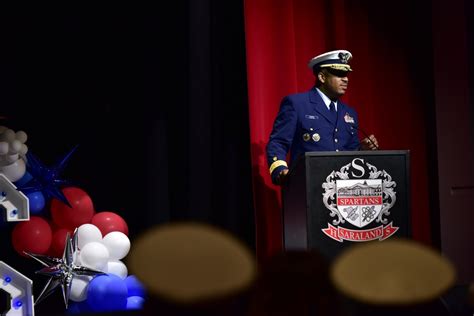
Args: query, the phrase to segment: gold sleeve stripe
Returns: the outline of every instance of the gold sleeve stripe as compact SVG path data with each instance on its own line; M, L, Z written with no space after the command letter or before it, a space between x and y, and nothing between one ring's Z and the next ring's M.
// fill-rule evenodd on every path
M278 160L274 162L273 162L270 167L269 170L271 175L273 171L277 168L281 166L286 166L287 168L287 164L286 161L282 160Z

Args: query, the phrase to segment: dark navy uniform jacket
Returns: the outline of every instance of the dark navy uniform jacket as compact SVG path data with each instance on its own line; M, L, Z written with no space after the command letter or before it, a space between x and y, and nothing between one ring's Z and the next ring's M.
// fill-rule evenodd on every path
M317 151L346 151L359 150L360 142L358 138L358 117L355 110L340 101L337 102L337 118L332 118L331 114L314 86L309 92L290 95L282 100L279 112L275 120L267 147L267 158L273 183L282 169L287 168L286 158L289 151L291 161L295 161L298 156L306 152Z

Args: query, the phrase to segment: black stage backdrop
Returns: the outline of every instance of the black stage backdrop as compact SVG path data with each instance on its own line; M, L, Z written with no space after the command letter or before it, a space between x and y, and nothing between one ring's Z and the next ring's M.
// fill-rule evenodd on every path
M8 117L2 125L29 133L27 145L45 164L50 165L78 144L63 177L74 182L91 196L97 211L113 211L123 216L129 226L132 249L134 237L156 224L185 220L196 220L212 224L230 231L251 248L255 248L248 113L242 1L199 1L163 2L160 6L138 12L127 8L112 11L67 12L51 14L45 10L20 14L3 13L0 20L2 39L0 66L0 114ZM11 230L15 224L6 224L1 229L2 246L0 250L0 259L34 280L34 292L37 297L47 278L33 275L40 265L16 255L11 245ZM64 310L61 297L58 292L37 307L37 315Z

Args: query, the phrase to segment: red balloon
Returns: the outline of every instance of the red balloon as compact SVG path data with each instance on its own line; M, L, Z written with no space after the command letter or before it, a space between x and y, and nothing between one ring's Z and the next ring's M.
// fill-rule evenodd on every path
M55 232L60 229L62 228L60 227L53 222L55 221L50 221L49 223L54 235L54 231Z
M43 218L36 216L32 216L29 221L21 222L15 226L12 232L12 243L15 250L22 256L27 256L22 252L25 251L37 254L45 254L48 250L51 244L52 238L52 231L48 222Z
M117 231L121 232L128 236L128 226L124 219L120 216L115 213L111 212L99 212L93 216L91 223L92 224L99 228L103 236L104 236L110 232Z
M70 236L72 236L72 232L71 231L67 229L62 228L57 230L52 234L52 240L50 248L48 252L49 255L60 258L62 257L64 250L66 238L68 232Z
M61 228L72 230L86 223L90 223L91 220L95 212L92 200L86 192L79 188L75 187L67 187L62 189L62 191L67 199L71 207L56 199L52 199L51 206L51 215L55 224Z

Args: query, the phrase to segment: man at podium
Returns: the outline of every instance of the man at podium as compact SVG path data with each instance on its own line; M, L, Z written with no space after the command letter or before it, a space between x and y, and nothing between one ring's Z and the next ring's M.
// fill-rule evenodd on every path
M267 159L272 180L276 184L281 184L288 172L288 165L286 161L286 156L290 151L290 160L294 161L296 157L310 151L339 151L374 150L378 148L378 143L373 134L360 141L358 137L358 119L357 112L353 109L338 99L345 93L348 86L348 75L352 70L349 63L353 55L348 50L335 50L316 56L309 61L308 67L313 70L316 80L315 86L306 92L291 95L284 97L281 103L279 112L275 120L267 147Z

